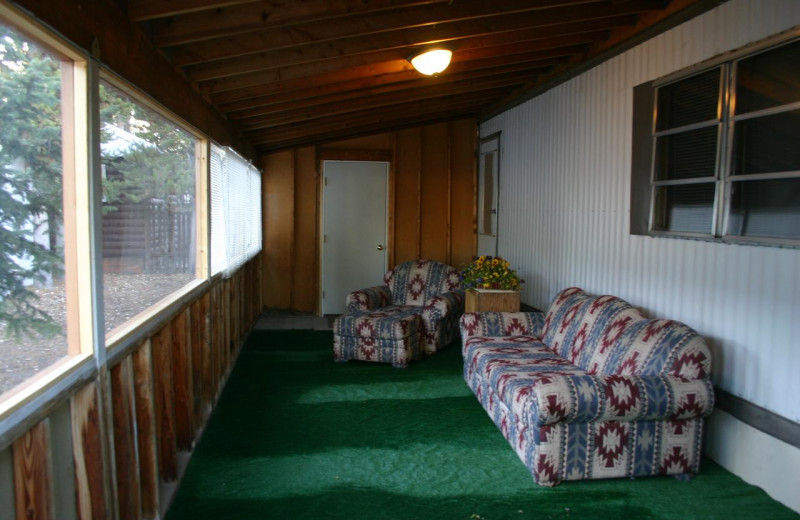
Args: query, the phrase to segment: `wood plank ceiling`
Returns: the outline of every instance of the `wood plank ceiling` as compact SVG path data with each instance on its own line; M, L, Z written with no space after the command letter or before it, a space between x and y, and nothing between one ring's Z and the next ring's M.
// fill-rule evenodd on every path
M230 121L259 152L366 134L458 117L485 116L511 104L526 94L563 78L628 44L711 6L704 0L169 0L127 0L128 15L205 98ZM454 51L450 67L435 78L421 75L406 61L410 55L434 44L445 44Z

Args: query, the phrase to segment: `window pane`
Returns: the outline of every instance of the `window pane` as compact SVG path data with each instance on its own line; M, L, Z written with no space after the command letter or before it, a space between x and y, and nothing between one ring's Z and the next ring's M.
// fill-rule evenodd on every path
M717 146L717 125L714 126L681 133L658 137L656 144L655 180L673 180L715 176L716 172Z
M717 119L720 81L720 69L717 68L659 88L658 95L657 130L660 131L695 123Z
M743 236L800 239L800 179L783 179L781 180L745 181L732 183L731 207L728 228L728 235Z
M713 214L715 191L715 183L661 187L656 189L656 208L653 226L655 230L668 231L702 233L708 234L712 233Z
M792 171L800 171L800 148L797 137L800 133L800 110L799 110L735 122L734 130L732 168L731 175L757 174Z
M0 394L67 355L66 316L66 298L64 282L64 237L63 233L61 59L38 46L34 42L0 23L0 241L2 248L0 255Z
M739 61L737 66L736 81L736 113L740 114L790 103L800 101L800 40Z
M156 112L144 106L107 82L101 82L101 101L103 184L103 226L104 304L106 333L119 326L195 278L195 181L196 177L195 138Z

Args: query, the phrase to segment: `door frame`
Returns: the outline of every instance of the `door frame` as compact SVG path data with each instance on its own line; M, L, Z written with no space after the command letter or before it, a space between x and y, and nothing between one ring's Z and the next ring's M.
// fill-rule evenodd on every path
M325 226L324 197L325 179L324 165L325 161L348 162L362 162L385 163L387 167L386 182L386 216L385 220L386 228L386 252L384 266L384 272L393 264L394 220L394 200L395 196L394 181L393 154L388 150L351 150L321 149L318 154L317 162L318 180L318 220L317 224L318 264L318 274L317 316L324 316L323 309L324 275L324 232Z

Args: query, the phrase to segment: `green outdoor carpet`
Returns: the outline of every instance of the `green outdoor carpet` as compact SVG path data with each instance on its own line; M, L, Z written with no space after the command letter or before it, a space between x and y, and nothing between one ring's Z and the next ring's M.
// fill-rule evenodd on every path
M166 520L243 519L427 519L472 520L575 518L579 519L797 519L798 515L710 461L705 462L699 475L687 483L668 477L568 482L554 488L539 488L461 378L461 353L458 343L405 369L365 362L333 363L332 358L332 333L328 331L257 331L250 335L204 435L191 460Z

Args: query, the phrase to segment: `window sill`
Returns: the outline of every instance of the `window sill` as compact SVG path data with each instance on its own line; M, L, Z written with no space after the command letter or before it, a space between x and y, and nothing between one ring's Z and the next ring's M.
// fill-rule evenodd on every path
M660 238L677 239L735 245L795 249L800 249L800 241L787 239L778 239L754 238L750 239L743 237L714 237L709 235L695 234L687 234L664 232L652 232L645 234L630 233L639 236L647 236L653 238Z
M150 336L168 322L187 305L193 302L204 294L210 286L210 279L196 279L178 290L168 295L161 300L135 316L126 322L110 331L106 336L106 343L110 364L113 360L124 356L128 350Z
M97 372L91 353L67 356L6 392L0 397L0 451L31 425L45 416L66 395L70 394L72 389L95 377Z

